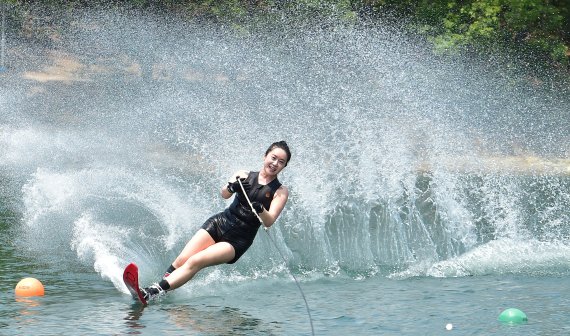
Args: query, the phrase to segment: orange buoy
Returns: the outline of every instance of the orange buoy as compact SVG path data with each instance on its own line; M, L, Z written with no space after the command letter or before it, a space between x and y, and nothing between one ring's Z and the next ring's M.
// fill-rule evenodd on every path
M41 282L34 278L25 278L20 280L16 286L15 291L16 296L44 296L44 288Z

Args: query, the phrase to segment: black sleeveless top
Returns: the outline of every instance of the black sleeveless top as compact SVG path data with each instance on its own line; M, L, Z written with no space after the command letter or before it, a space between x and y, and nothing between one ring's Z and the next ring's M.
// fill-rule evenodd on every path
M279 188L282 185L277 178L266 185L259 184L258 177L260 172L250 172L245 180L247 182L251 185L251 189L247 193L248 198L252 203L256 201L261 203L268 211L275 193ZM230 212L238 219L251 225L259 227L259 221L251 209L245 197L240 193L236 193L233 201L229 208Z

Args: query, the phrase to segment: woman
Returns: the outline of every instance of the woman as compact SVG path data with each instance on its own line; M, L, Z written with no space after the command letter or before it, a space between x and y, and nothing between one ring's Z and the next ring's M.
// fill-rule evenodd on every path
M291 157L290 149L285 141L274 142L266 151L263 160L263 166L259 172L237 171L227 184L221 188L221 196L227 200L235 194L235 198L229 207L222 212L210 217L186 245L179 255L166 271L162 281L141 290L146 300L151 300L163 294L167 291L178 288L194 277L197 272L206 267L225 263L234 264L251 245L261 224L269 228L280 215L288 199L288 189L279 182L278 175L287 165Z

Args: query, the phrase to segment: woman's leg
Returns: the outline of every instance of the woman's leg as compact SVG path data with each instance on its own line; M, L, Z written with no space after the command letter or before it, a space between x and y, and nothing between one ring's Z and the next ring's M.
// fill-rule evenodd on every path
M187 258L185 262L168 276L166 280L170 286L170 290L175 289L181 286L191 279L200 270L206 267L228 262L234 258L235 252L233 246L226 242L220 242L209 246L206 248L191 255ZM209 236L209 234L205 231L203 232Z
M201 228L191 239L186 245L179 255L171 265L176 269L183 265L190 257L198 252L203 250L210 246L215 244L215 242L207 231Z

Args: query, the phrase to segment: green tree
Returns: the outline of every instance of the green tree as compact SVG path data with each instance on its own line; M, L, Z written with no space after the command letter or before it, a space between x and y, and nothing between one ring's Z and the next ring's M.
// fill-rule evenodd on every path
M525 0L435 0L431 1L393 0L366 0L357 2L372 9L376 14L388 11L404 15L411 19L413 29L433 42L435 51L439 53L457 53L467 51L485 52L500 47L511 47L522 48L536 55L544 55L549 59L558 63L568 65L570 56L568 46L570 30L570 5L569 1Z

